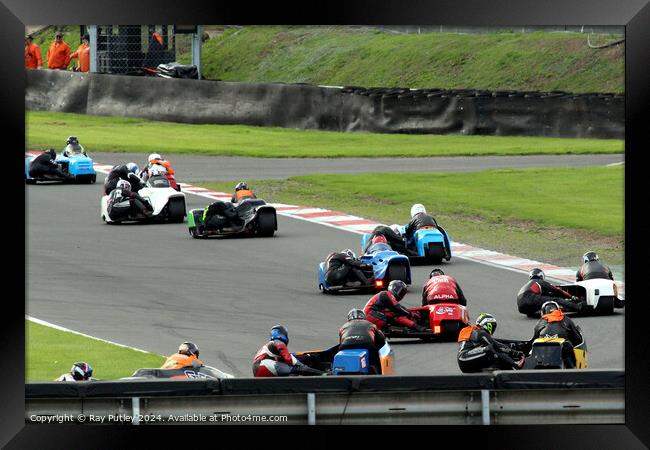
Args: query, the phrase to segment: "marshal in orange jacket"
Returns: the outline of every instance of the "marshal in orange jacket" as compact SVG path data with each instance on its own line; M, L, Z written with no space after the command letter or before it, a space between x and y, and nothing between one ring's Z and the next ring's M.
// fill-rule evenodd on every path
M49 69L60 69L65 70L70 62L70 50L68 44L63 41L59 43L55 41L50 47L47 54L47 63Z
M70 55L70 58L78 58L78 62L77 67L80 72L89 72L90 68L90 46L84 43L82 43L75 52Z
M36 69L42 66L42 59L41 52L39 46L33 43L25 45L25 67L29 69Z

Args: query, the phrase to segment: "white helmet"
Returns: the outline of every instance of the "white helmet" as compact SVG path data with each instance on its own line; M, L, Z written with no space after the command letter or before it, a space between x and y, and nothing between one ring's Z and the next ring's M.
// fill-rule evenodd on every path
M426 213L426 211L425 207L421 204L414 204L411 208L410 214L411 212L411 218L413 218L416 214L421 213Z
M397 234L401 234L401 226L398 224L393 224L389 227Z
M120 189L131 190L131 185L128 181L124 180L119 180L116 186L117 189Z
M162 159L161 155L160 155L156 153L151 153L148 158L148 162L152 163L151 162L156 160L160 160Z

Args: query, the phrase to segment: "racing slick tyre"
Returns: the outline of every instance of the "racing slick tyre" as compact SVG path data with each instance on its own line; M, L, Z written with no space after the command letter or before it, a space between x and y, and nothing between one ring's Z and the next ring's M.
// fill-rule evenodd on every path
M258 232L260 236L268 237L272 237L274 234L276 226L276 217L274 213L267 210L259 211L259 215L257 219L257 226Z
M189 233L192 238L197 239L201 237L198 233L196 227L190 227L189 229Z
M167 207L168 219L170 223L183 223L185 216L185 207L183 199L179 198L170 199Z
M436 264L441 264L445 254L443 246L439 244L430 244L427 248L426 253L427 258L431 263Z
M613 314L614 310L614 297L608 296L604 296L599 298L598 304L596 308L592 311L597 314Z
M393 262L388 268L386 273L388 282L395 280L400 280L407 284L408 278L408 270L406 266L403 262Z

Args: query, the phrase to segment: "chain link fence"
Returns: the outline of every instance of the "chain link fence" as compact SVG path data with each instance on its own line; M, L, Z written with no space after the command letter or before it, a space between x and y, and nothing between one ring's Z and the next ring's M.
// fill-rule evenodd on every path
M185 34L175 34L173 25L96 25L96 52L97 72L102 73L135 75L144 73L147 69L155 69L158 65L173 62L180 60L188 63L191 58L191 35Z

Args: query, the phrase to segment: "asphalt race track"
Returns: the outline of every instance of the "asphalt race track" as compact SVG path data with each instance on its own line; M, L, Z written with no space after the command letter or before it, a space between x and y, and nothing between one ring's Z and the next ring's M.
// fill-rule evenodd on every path
M162 153L163 157L169 158L181 180L187 182L218 180L282 179L299 174L382 172L447 172L507 168L555 167L598 166L623 162L624 158L622 154L589 155L548 155L514 156L456 157L396 158L256 158L186 155ZM95 162L107 163L132 161L141 166L145 161L147 155L131 153L114 153L92 152L91 155Z
M324 296L317 290L316 265L331 251L346 248L359 249L361 235L278 215L279 229L274 238L192 240L188 234L186 224L105 225L100 219L99 208L103 175L99 174L97 185L26 185L27 226L26 311L31 316L90 335L163 354L172 354L183 340L191 340L198 345L204 362L240 377L250 377L252 356L267 339L271 326L284 323L289 329L291 351L329 347L337 342L339 327L344 323L349 309L363 306L370 295ZM536 321L516 312L515 295L528 278L525 274L453 258L442 269L458 279L467 297L472 321L481 311L493 313L499 322L495 337L529 339ZM624 368L624 313L618 312L613 316L576 319L587 338L590 369ZM397 375L436 375L460 373L456 363L457 343L428 343L395 341ZM432 267L413 267L414 284L403 302L407 306L419 306L421 287ZM208 199L187 195L188 208L205 207ZM177 157L173 162L181 181L191 181ZM124 160L123 155L107 159L94 155L95 161L104 163ZM453 237L453 224L444 224ZM260 179L268 177L257 168ZM93 354L85 358L92 363Z

